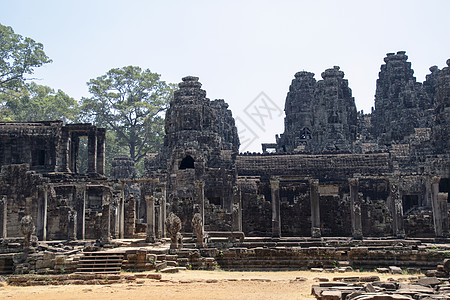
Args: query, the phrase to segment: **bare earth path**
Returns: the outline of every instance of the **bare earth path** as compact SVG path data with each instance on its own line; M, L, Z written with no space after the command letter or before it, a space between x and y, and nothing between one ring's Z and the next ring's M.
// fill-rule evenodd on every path
M163 281L141 280L131 283L103 285L81 285L47 286L26 287L0 286L0 299L60 300L79 299L99 300L110 299L225 299L275 299L279 300L286 299L316 299L310 295L311 285L315 283L314 278L319 277L332 279L333 277L352 276L362 276L379 275L383 281L389 278L398 279L412 277L408 275L400 275L380 274L367 272L339 273L319 273L304 271L266 272L238 272L216 271L182 271L175 274L163 274ZM295 280L300 277L307 280Z

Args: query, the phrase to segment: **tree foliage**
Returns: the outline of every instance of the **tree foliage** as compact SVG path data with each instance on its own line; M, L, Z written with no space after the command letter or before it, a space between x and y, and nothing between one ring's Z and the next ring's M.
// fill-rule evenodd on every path
M112 69L104 75L91 80L87 83L92 97L82 99L82 110L88 118L84 121L90 121L99 126L104 126L114 132L119 145L127 147L129 155L137 163L149 152L158 150L162 142L164 127L162 112L166 109L175 87L160 80L160 74L152 73L149 69L143 70L135 65Z
M0 101L2 108L0 112L0 120L7 121L18 121L22 122L52 120L63 120L65 123L77 120L78 114L78 102L60 90L56 92L51 88L47 86L43 86L32 82L32 83L24 85L20 91L15 91L11 93L0 93Z
M11 27L8 27L0 24L0 93L5 93L11 90L16 90L21 87L25 80L24 74L33 74L34 68L39 67L51 61L43 51L43 45L34 41L33 39L16 34Z

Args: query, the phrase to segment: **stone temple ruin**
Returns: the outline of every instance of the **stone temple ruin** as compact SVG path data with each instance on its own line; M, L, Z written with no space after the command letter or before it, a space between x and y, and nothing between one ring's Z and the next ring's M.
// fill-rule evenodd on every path
M284 133L276 136L275 142L262 145L263 153L239 153L239 139L233 116L224 100L209 100L197 77L184 77L166 113L164 145L158 154L149 154L145 162L145 176L137 178L133 163L126 157L117 157L112 164L112 178L105 177L105 130L88 124L63 124L59 121L20 123L0 123L0 239L0 269L3 273L40 272L44 269L58 270L57 255L67 255L61 263L68 270L81 270L82 252L113 248L122 249L122 266L137 270L154 268L164 256L171 266L213 267L216 263L227 269L272 269L327 267L334 261L348 261L354 268L390 265L394 261L404 267L434 268L445 256L449 232L450 124L450 66L439 69L434 65L423 83L417 82L404 51L386 55L377 82L374 109L368 115L357 111L349 84L338 66L321 73L322 80L316 80L313 73L303 71L296 73L286 98ZM15 258L24 248L20 231L21 219L30 215L36 228L29 247L34 248L26 258ZM79 146L81 137L87 137L87 172L80 172ZM172 244L157 254L145 249L145 245L167 245ZM426 252L429 243L437 244L445 251ZM142 246L142 250L123 250L126 245ZM43 253L49 257L43 265Z

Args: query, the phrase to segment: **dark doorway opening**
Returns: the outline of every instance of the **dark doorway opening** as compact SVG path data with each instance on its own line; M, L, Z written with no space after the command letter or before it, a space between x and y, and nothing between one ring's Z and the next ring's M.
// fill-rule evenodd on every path
M439 184L439 192L445 193L449 193L450 186L450 182L449 178L441 178Z
M191 156L187 155L181 162L179 168L180 170L187 169L194 169L194 160Z
M404 214L407 214L409 211L418 206L418 195L403 195L402 200L403 206L403 210Z
M220 206L221 204L221 198L219 197L210 197L209 200L210 203L215 205Z
M36 149L32 151L32 166L41 166L45 165L45 150L40 149Z

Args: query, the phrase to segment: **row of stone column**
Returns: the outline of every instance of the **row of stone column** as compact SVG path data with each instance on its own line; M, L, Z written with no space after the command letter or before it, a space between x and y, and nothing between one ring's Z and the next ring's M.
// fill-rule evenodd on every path
M75 173L78 171L77 162L79 147L79 137L86 134L88 138L88 166L87 173L97 173L103 175L105 174L105 139L106 130L103 128L98 128L91 126L93 127L85 131L74 131L74 132L67 130L62 133L60 160L58 165L58 170L64 172L70 171Z
M157 238L164 238L166 235L165 220L166 222L166 205L165 188L162 184L160 187L161 191L157 197L150 195L145 195L146 209L147 228L146 233L146 242L155 242ZM158 230L156 233L156 226L157 225ZM156 213L158 218L156 219ZM156 206L155 204L159 204Z
M439 193L439 178L436 177L432 179L431 196L431 200L435 233L436 237L443 237L448 231L448 211L447 198ZM388 202L391 203L391 209L393 217L393 235L400 238L405 238L405 231L403 219L403 206L399 183L399 179L391 179L389 182L389 197ZM349 178L349 192L352 233L353 239L363 239L361 207L361 198L359 194L359 182L357 178ZM321 238L319 180L315 179L309 180L310 192L311 220L311 237L316 238ZM277 238L281 237L280 189L280 178L271 178L270 182L272 201L272 236Z

